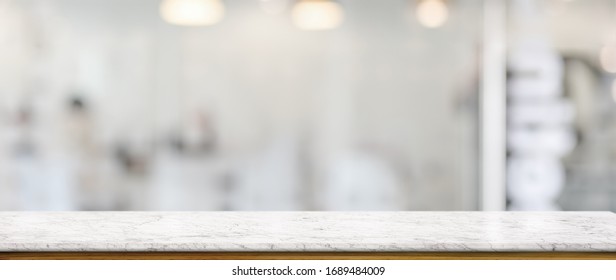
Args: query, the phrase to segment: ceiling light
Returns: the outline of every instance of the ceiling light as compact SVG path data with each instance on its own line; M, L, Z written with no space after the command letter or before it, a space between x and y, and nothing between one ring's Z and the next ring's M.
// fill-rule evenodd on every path
M292 19L294 23L298 28L306 30L322 30L333 29L339 26L343 22L344 14L342 7L336 2L329 0L299 0L294 6L292 10Z
M424 26L430 28L436 28L441 26L447 21L448 17L448 8L443 0L423 0L419 2L416 11L416 15L419 22Z
M171 24L185 26L204 26L216 24L224 17L225 8L220 0L162 0L160 7L160 13L162 18L167 22Z

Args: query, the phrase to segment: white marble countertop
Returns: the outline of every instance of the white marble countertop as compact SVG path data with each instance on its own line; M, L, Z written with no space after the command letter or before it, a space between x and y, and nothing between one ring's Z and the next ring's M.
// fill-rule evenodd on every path
M616 252L616 214L609 212L0 212L0 252L69 251L163 251L238 252L259 251L366 252L372 251L395 252L453 252L476 251L486 252L511 251L536 251L588 252L607 251Z

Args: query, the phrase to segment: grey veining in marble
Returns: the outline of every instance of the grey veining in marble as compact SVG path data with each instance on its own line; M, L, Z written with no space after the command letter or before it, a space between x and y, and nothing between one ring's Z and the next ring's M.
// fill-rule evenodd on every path
M322 252L345 251L386 251L390 252L431 251L450 252L473 251L616 251L616 214L608 212L0 212L0 251L203 251L318 251Z

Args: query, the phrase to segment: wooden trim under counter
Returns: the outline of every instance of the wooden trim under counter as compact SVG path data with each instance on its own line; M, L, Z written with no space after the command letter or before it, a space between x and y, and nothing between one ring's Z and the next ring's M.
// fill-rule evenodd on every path
M0 260L616 260L616 252L0 252Z

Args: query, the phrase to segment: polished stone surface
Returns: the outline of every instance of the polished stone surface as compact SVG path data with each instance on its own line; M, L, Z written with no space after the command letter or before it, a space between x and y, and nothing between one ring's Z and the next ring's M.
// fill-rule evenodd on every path
M67 251L186 251L219 252L279 251L346 252L362 251L407 252L427 251L432 252L460 252L471 251L494 252L511 251L616 252L616 214L609 212L0 212L0 252Z

